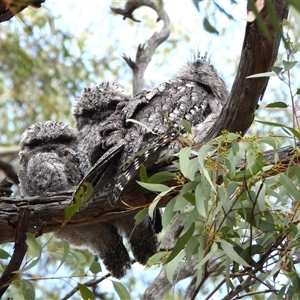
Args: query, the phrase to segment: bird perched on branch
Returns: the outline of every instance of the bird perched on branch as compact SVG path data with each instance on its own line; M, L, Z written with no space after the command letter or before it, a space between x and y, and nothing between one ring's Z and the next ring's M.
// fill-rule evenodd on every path
M20 142L20 168L19 172L20 188L21 194L25 196L46 195L50 192L55 192L63 190L67 190L75 187L79 182L82 177L79 167L79 161L77 155L77 143L76 145L77 134L76 130L61 122L48 121L37 123L31 126L22 134Z
M84 175L89 173L91 167L106 153L111 153L110 150L117 146L118 151L124 146L122 142L126 133L123 120L121 114L121 110L130 103L132 96L121 88L118 84L109 82L104 82L92 88L86 89L80 97L76 99L74 106L73 113L78 131L78 153L80 164L80 168ZM154 225L148 214L140 224L135 225L134 217L136 211L130 214L127 214L123 217L119 214L109 225L116 228L115 232L128 238L131 249L136 260L142 264L146 264L148 258L157 252L157 240ZM107 169L107 176L112 177L117 170L119 165L112 163ZM158 217L159 211L157 211L154 216ZM92 178L93 182L97 178ZM97 196L96 190L94 195Z
M203 143L206 135L217 119L228 97L228 92L225 84L207 57L199 55L194 60L186 64L173 79L165 82L154 88L140 92L122 109L121 114L125 124L126 131L122 140L115 141L114 146L106 152L94 167L87 179L95 178L93 184L96 190L100 191L109 188L110 192L109 200L113 204L118 201L125 186L137 177L141 166L150 167L154 165L156 161L165 156L171 156L178 152L184 145L184 135L187 133L184 126L181 126L180 121L185 120L191 124L191 133L195 144Z
M50 192L55 192L67 190L73 188L78 185L82 177L80 169L80 160L77 154L77 131L61 122L48 121L36 123L30 127L22 134L20 144L21 148L20 153L20 169L19 173L20 185L20 189L23 196L29 196L46 195ZM123 277L128 269L130 269L130 258L115 225L110 223L99 222L95 224L77 225L79 226L71 225L63 227L56 234L56 238L63 240L67 240L75 247L81 249L87 249L100 256L112 276L119 278ZM81 162L83 159L83 153L80 154Z

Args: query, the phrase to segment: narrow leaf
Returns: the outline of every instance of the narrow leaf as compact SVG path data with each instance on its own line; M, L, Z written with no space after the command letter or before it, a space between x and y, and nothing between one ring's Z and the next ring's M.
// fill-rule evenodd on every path
M9 254L9 253L2 249L0 249L0 259L6 259L10 257L12 256Z
M160 183L165 181L174 179L174 173L168 172L169 171L164 171L155 174L149 178L148 178L147 182L150 183Z
M267 108L287 108L288 106L286 103L282 102L273 102L275 103L271 103L265 106Z
M179 123L179 125L181 125L186 129L184 130L188 133L192 133L192 128L190 122L186 121L188 120L182 119Z
M120 298L120 299L124 300L122 299L130 300L131 298L129 293L127 289L122 283L114 281L112 281L114 288L116 292Z
M148 259L147 266L151 266L155 264L161 263L163 259L166 255L165 252L159 252L153 255Z
M219 33L217 29L211 24L207 17L206 16L203 20L203 24L204 28L207 32L216 34L218 35Z
M96 299L95 296L86 286L79 283L78 284L79 290L81 295L84 300L92 300Z
M146 167L143 165L141 165L140 170L140 180L143 182L147 182L148 180L147 172L146 171Z
M300 192L296 187L294 183L285 175L284 174L280 174L280 178L282 183L288 194L298 202L300 202Z
M34 235L28 232L27 234L26 232L26 243L28 246L28 252L32 257L36 257L40 256L41 252L42 251L41 246L36 239Z
M273 72L267 72L254 74L246 77L246 79L257 78L264 77L268 77L277 76L277 74L276 73L272 71Z
M169 187L165 185L161 184L148 183L137 181L139 185L140 185L146 189L152 191L159 192L163 192L169 190Z
M185 246L193 234L194 233L195 225L193 222L192 224L188 230L182 235L179 237L175 245L166 262L167 263L174 259L178 254Z
M185 177L187 177L187 173L189 169L189 164L190 160L189 157L191 153L191 148L189 147L185 147L181 149L179 153L179 160L180 170Z
M68 241L61 241L60 244L62 245L63 249L63 255L61 259L61 262L57 268L55 272L55 274L66 261L68 257L70 250L70 246Z
M134 217L135 221L135 225L137 225L141 223L144 219L148 212L148 208L145 208L143 209L137 213Z
M233 246L226 241L225 240L221 240L221 246L223 250L227 255L229 257L234 261L246 267L251 267L243 258L239 256L237 252L234 250Z
M23 280L22 283L22 289L23 295L25 300L34 300L35 298L35 292L33 284L28 280Z
M167 278L169 281L169 282L173 284L173 282L174 274L179 264L184 257L185 256L185 252L183 249L173 260L168 263L166 268L167 270Z

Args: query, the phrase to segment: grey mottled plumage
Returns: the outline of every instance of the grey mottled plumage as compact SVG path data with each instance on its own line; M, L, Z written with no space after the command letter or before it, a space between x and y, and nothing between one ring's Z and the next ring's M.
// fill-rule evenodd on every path
M48 121L37 123L29 127L23 134L20 141L20 167L19 176L21 193L25 196L45 195L50 192L55 192L74 188L79 182L82 176L79 170L79 163L76 150L76 139L77 135L75 130L61 122Z
M20 163L20 170L19 174L20 184L20 189L23 196L45 195L49 192L56 192L72 188L78 185L82 177L77 156L77 146L76 141L77 135L76 130L62 123L50 121L34 124L25 131L21 138ZM67 226L61 229L55 236L59 239L66 239L77 248L84 249L88 249L93 253L99 255L108 269L114 277L119 278L125 275L126 269L130 268L130 260L126 249L122 242L122 238L117 232L116 228L112 224L104 223L98 223L94 225Z
M201 143L219 115L228 97L228 93L225 84L206 57L198 57L181 69L173 79L159 85L158 87L140 92L123 108L121 113L124 119L134 119L140 123L127 122L128 126L124 138L122 151L117 152L112 147L112 154L107 153L102 162L100 160L94 170L98 175L96 189L103 189L107 186L111 186L110 200L112 204L118 201L125 186L139 174L139 169L142 164L150 168L157 160L166 155L171 156L179 151L182 146L183 136L186 130L178 123L183 119L189 121L192 127L192 135L195 143ZM118 159L117 165L120 166L112 179L107 176L108 171L106 167L107 161Z
M104 82L90 89L86 89L82 95L75 101L73 113L76 122L76 126L79 132L78 145L78 150L80 162L80 167L83 173L87 174L98 159L107 153L111 153L110 150L115 147L118 154L124 145L118 141L124 141L124 137L126 132L121 114L121 109L127 105L132 97L127 93L116 83ZM134 256L138 262L145 264L150 256L157 252L157 240L152 223L148 215L139 225L135 226L134 213L121 218L119 216L113 221L106 224L112 231L115 225L119 233L127 237ZM107 171L106 175L112 178L117 171L118 165L110 160L106 166ZM95 177L90 182L97 181ZM123 253L116 253L116 255L123 255Z

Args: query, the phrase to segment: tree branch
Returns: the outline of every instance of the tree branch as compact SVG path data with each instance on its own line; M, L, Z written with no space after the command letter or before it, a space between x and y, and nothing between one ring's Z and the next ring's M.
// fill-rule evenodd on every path
M29 217L30 213L28 208L21 208L17 222L17 226L16 231L14 252L10 261L8 265L5 269L0 279L0 298L5 292L11 283L14 277L18 275L14 272L20 269L20 267L27 250L26 238L26 234L29 223Z
M40 5L46 1L44 0L31 0L33 1L17 0L12 1L10 0L0 0L0 23L6 21L7 21L23 10L29 6L35 7L38 8L42 6Z
M279 36L276 29L272 26L267 6L261 11L261 15L269 31L270 39L266 38L256 21L252 22L247 22L245 30L245 34L238 71L230 93L229 98L219 118L206 137L206 141L210 140L219 134L222 130L226 129L232 132L240 132L244 135L253 121L254 115L258 102L263 96L268 84L269 77L248 79L246 77L251 75L270 71L277 57L281 36ZM281 0L272 0L271 2L277 15L278 23L281 24L282 20L288 16L288 6L286 2Z
M18 216L20 209L26 207L31 211L28 231L38 236L44 233L58 230L64 220L64 210L72 201L73 190L49 194L49 196L39 196L22 198L0 197L0 225L1 229L0 236L0 243L12 242L16 233ZM68 224L77 225L87 223L93 223L101 221L107 221L121 217L135 210L137 212L151 203L157 194L144 189L133 180L124 190L121 196L122 200L118 202L115 206L111 206L107 200L109 189L105 191L95 199L91 205L86 207L75 214ZM289 146L278 149L277 153L279 158L278 163L284 164L288 165L293 156L297 163L298 158L293 147ZM150 175L165 170L176 173L179 170L173 165L152 169ZM274 150L264 152L264 157L268 164L274 164ZM174 194L169 194L160 200L158 207L163 207L173 198ZM284 171L283 166L280 170Z
M133 95L134 95L143 89L143 80L145 71L152 58L153 55L158 46L162 43L169 37L171 29L171 23L169 17L163 7L158 7L154 1L150 0L138 0L134 1L128 1L126 4L124 9L111 8L115 13L123 15L123 19L128 18L138 22L133 16L132 14L134 10L142 6L147 6L151 8L156 11L158 16L157 21L163 20L164 25L160 32L155 32L148 41L147 44L139 45L137 50L136 57L135 61L125 55L123 57L126 62L133 72Z
M173 285L170 283L167 277L166 270L166 266L164 266L164 267L159 274L155 279L148 287L144 293L142 299L145 300L151 300L162 299L164 295L168 292ZM186 262L180 262L175 271L173 277L173 281L177 283L182 280L191 276L195 273L195 268L199 261L195 259L190 265Z

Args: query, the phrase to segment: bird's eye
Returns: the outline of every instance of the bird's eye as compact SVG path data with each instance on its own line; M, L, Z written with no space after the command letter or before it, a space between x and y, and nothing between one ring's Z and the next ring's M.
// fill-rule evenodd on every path
M56 137L55 142L57 144L68 144L73 141L72 137L66 136L61 136L57 138Z
M95 111L89 110L85 110L81 115L81 117L88 118L93 116L94 112Z
M29 143L26 145L32 149L37 147L41 145L42 143L42 141L35 139L33 140Z

